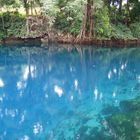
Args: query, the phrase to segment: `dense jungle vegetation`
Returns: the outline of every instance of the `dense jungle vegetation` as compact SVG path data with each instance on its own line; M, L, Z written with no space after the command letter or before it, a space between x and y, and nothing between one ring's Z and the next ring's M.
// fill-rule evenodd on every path
M80 38L80 39L84 38L115 39L131 39L140 38L140 0L7 0L0 0L0 39L8 37L25 37L44 34L54 29L58 34L68 35ZM37 23L39 18L42 18L41 23ZM32 21L36 24L30 25ZM36 17L36 23L34 21ZM30 22L31 17L33 17ZM46 22L43 20L46 19Z

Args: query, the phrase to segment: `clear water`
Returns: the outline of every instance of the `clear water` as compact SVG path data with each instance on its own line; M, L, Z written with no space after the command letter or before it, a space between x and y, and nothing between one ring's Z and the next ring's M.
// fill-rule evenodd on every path
M110 107L114 107L119 108L120 102L137 98L140 93L140 48L96 48L93 46L87 46L83 47L77 46L60 46L52 45L48 47L31 46L3 47L0 48L0 140L78 140L100 140L105 138L99 138L98 134L104 135L103 132L99 132L101 128L106 126L107 121L103 121L105 117L110 115L116 111ZM106 131L106 135L110 135L110 132Z

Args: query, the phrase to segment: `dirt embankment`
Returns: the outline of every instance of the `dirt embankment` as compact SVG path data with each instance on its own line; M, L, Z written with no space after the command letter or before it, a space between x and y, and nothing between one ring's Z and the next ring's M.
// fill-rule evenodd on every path
M110 46L116 46L125 47L129 45L135 45L140 46L140 39L131 39L133 40L129 39L126 40L122 39L96 39L92 38L94 39L85 38L80 39L75 37L69 36L65 36L57 35L53 33L49 34L45 33L47 34L38 37L34 37L20 38L12 37L6 38L1 41L0 40L0 44L30 44L30 43L33 44L47 44L51 42L51 43L55 42L63 44L70 44L93 45Z
M92 39L86 38L78 38L78 37L76 38L71 36L67 36L63 37L64 36L59 36L57 37L57 41L58 43L67 44L75 44L90 45L94 45L109 46L113 46L115 45L120 46L135 45L140 45L140 39L100 39L90 38Z

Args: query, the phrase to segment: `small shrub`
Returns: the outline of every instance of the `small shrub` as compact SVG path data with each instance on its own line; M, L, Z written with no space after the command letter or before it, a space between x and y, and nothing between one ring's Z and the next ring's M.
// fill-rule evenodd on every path
M134 37L139 38L140 38L140 22L138 22L131 24L130 27L132 33Z
M3 23L2 20L0 20L0 35L0 39L7 37L11 37L12 36L16 37L20 37L27 31L25 30L24 30L26 25L26 21L25 17L17 12L4 12L6 13L2 13L0 16L0 19L4 19L3 20Z
M98 9L95 14L95 32L97 36L98 37L109 38L111 34L111 28L110 21L108 13L108 8L106 7L102 9Z
M112 29L111 38L118 39L134 39L133 35L130 29L131 28L129 28L125 25L120 23L117 25L112 24Z

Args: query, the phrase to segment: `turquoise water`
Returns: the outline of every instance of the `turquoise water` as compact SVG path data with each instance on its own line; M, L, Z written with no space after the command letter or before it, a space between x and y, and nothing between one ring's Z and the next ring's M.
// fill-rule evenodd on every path
M132 127L140 128L136 120L138 121L140 116L138 111L140 88L140 48L97 48L93 46L78 46L53 45L49 46L27 46L5 47L0 47L0 140L116 140L124 140L122 139L132 140L136 135L140 136L139 133L133 134L135 133L130 134L128 129L124 131L125 127L123 126L124 122L132 122ZM131 118L126 118L126 116L133 116L136 109L138 116L135 121L135 117ZM119 125L123 129L122 133L118 130ZM132 106L131 101L136 106Z

